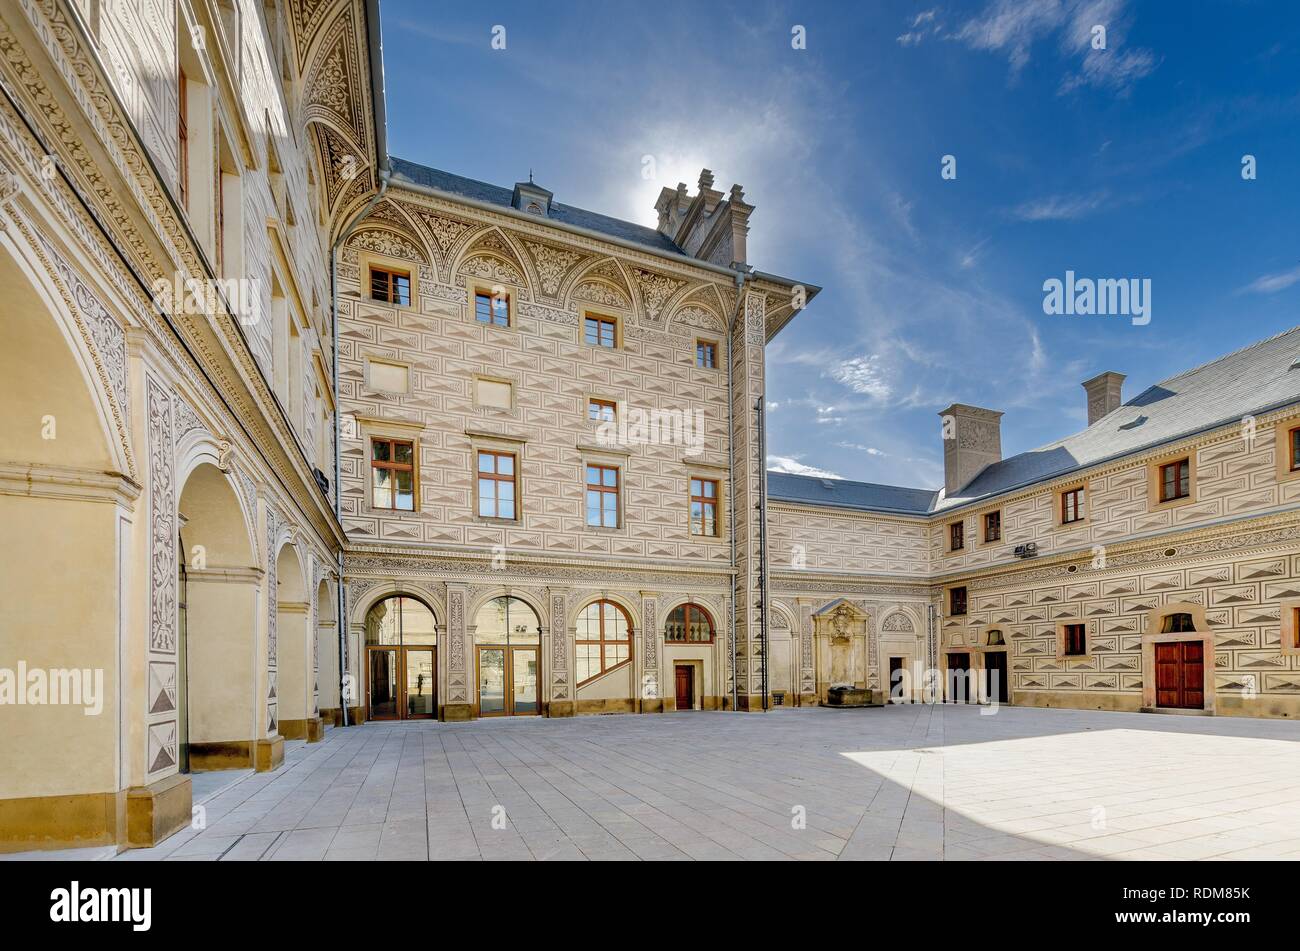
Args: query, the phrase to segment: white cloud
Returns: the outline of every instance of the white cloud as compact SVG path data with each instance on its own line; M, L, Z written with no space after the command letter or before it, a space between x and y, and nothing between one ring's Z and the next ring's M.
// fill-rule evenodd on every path
M1276 293L1292 286L1300 281L1300 265L1290 270L1261 276L1247 286L1244 290L1255 293L1266 294Z
M1025 202L1013 209L1011 213L1013 217L1026 221L1071 220L1084 217L1107 204L1110 195L1103 191L1087 195L1054 195Z
M856 357L841 361L830 369L829 373L833 379L855 392L863 394L875 400L885 401L892 395L892 388L886 380L879 355L873 354L868 356Z
M821 478L838 480L844 478L833 472L806 465L791 457L768 455L767 460L767 467L770 471L788 474L793 474Z

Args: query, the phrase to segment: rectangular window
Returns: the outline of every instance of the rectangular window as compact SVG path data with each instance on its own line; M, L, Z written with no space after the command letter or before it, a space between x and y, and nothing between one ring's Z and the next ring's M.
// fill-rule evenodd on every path
M692 535L713 536L718 535L717 514L717 507L719 483L717 481L691 478L690 483L690 529Z
M696 347L696 361L697 367L709 369L716 368L716 359L717 355L716 351L717 345L711 341L697 340Z
M1081 656L1086 654L1086 625L1081 623L1063 625L1064 652L1065 656Z
M950 551L958 551L963 549L964 545L964 522L956 522L949 525L950 539Z
M586 524L595 527L616 528L619 524L619 468L590 464L586 467Z
M1292 647L1300 651L1300 607L1293 609L1292 642Z
M1061 524L1067 524L1080 521L1085 517L1085 489L1082 487L1061 493Z
M478 454L477 474L478 482L478 513L480 517L509 519L516 519L516 457L510 453L480 450Z
M475 302L475 317L477 321L496 326L509 326L509 295L504 293L493 294L485 291L477 291L474 298Z
M1188 497L1190 489L1190 459L1183 459L1160 466L1160 501L1165 502Z
M986 513L984 517L984 540L986 543L999 541L1001 538L1001 514L999 510L994 512Z
M181 206L188 211L189 205L189 143L188 120L188 80L183 68L179 70L178 85L178 142L179 146L178 179Z
M408 511L414 511L414 446L412 442L374 437L372 441L372 504L374 508Z
M1300 428L1296 428L1289 431L1290 455L1290 465L1289 467L1291 471L1300 471Z
M370 271L371 299L404 306L410 306L410 273L373 267Z
M588 345L614 349L617 343L617 321L612 318L596 316L586 316L584 322L584 329L585 341Z
M617 414L616 402L593 398L588 400L588 417L590 421L601 422L615 422Z
M967 587L952 587L949 592L950 602L950 608L949 612L951 616L963 616L967 614Z

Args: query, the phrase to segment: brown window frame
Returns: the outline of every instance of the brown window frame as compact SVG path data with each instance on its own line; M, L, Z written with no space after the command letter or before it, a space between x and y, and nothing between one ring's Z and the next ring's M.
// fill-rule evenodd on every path
M511 326L510 303L510 293L503 292L499 294L475 288L474 295L474 315L476 322L484 324L488 326L507 327ZM480 305L485 302L487 317L481 316ZM503 322L498 320L499 315L504 318Z
M696 367L704 369L717 369L718 344L714 341L703 339L696 339ZM704 359L707 353L707 361Z
M954 617L967 616L969 608L969 604L968 589L964 586L957 586L949 589L949 616ZM959 599L961 609L957 611Z
M983 518L984 536L984 543L1000 542L1002 536L1001 527L1001 510L996 510L984 514ZM989 531L992 524L993 530Z
M616 318L598 314L585 314L583 320L583 340L587 345L604 349L617 349L619 345L619 323ZM595 339L590 338L593 323L595 327ZM604 342L606 329L608 329L608 343Z
M1191 489L1191 471L1190 456L1170 461L1159 466L1157 483L1159 488L1159 499L1160 503L1176 501L1190 497ZM1166 478L1166 472L1181 468L1172 480ZM1175 494L1166 494L1170 490Z
M1294 607L1292 611L1293 624L1292 631L1292 648L1296 650L1300 650L1300 607Z
M958 521L949 524L949 551L954 552L964 550L964 521Z
M587 405L587 415L588 421L598 423L613 422L617 422L617 402L594 397L589 397ZM600 413L594 416L592 414L592 409L597 407L601 410L609 409L609 418L607 419Z
M418 482L416 472L417 447L413 440L378 436L371 436L369 457L371 466L371 495L370 500L371 508L399 512L412 512L416 510L416 501L418 497ZM375 500L375 471L379 468L393 473L401 471L411 471L411 491L412 507L408 509L397 507L398 496L396 476L390 476L390 506L378 505ZM409 446L411 453L411 464L395 463L397 445ZM374 458L376 445L382 443L389 446L388 460L378 460Z
M584 521L588 528L614 529L620 527L622 522L621 500L620 496L621 484L621 468L617 466L588 462L584 466ZM592 492L598 493L600 498L599 512L601 520L597 523L590 522L590 507L587 503ZM612 495L615 501L614 505L615 525L604 524L605 506L605 495ZM615 475L614 486L608 486L603 483L603 472L612 471ZM596 469L601 474L595 483L590 481L591 469Z
M600 667L598 672L578 681L577 685L580 687L606 674L630 664L632 660L634 633L630 615L618 603L605 599L601 599L591 602L583 608L579 615L576 630L575 647L599 645ZM604 635L606 631L605 604L611 607L624 619L627 635L626 639L608 638ZM587 611L593 607L597 607L598 639L585 638L581 636L584 631L583 624ZM626 645L627 655L626 659L607 665L606 647L610 645L617 647ZM577 674L576 667L580 651L575 651L575 677ZM617 625L615 621L613 633L617 634ZM588 627L585 633L591 633Z
M1288 437L1290 456L1289 472L1300 472L1300 427L1296 427L1289 430Z
M189 208L189 161L188 102L188 80L184 67L179 67L178 74L178 182L181 206L188 212Z
M1061 493L1061 524L1066 525L1084 521L1086 517L1086 487L1082 486L1066 490ZM1071 508L1075 517L1070 517Z
M513 452L487 449L476 449L475 456L476 501L475 513L478 517L504 521L518 521L520 513L519 509L518 472L519 466L517 454ZM481 468L481 460L483 456L490 456L496 459L507 458L511 460L511 473L507 475L500 474L500 462L495 462L493 472L485 473ZM482 513L483 496L480 491L483 480L493 482L493 493L492 498L494 514L486 515ZM513 509L513 515L500 515L501 509L500 484L507 483L512 486L512 497L510 501Z
M1072 657L1087 656L1087 623L1068 623L1062 625L1063 641L1063 656Z
M716 639L716 627L710 612L694 602L688 602L674 608L668 613L664 623L664 642L670 644L712 644ZM691 629L691 620L693 613L702 616L708 628L709 636L707 640L694 639L689 636ZM672 617L679 610L683 611L682 632L683 636L679 638L670 637L668 626L672 621Z
M719 506L720 494L720 481L692 476L689 480L688 492L690 507L690 535L700 537L718 537L720 533ZM708 519L707 514L711 508L713 532L704 531L704 527ZM704 488L708 485L713 486L713 496L706 495ZM701 509L699 520L695 514L695 507L699 502ZM696 495L696 484L700 485L700 494Z
M370 299L409 308L411 296L411 272L392 268L371 265L369 269ZM403 299L399 289L399 281L405 281L405 294ZM377 295L377 279L382 279L382 295Z

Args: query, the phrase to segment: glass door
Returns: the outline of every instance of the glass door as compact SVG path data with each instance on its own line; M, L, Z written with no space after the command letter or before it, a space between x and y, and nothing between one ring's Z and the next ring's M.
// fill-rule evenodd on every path
M515 715L535 715L539 713L538 694L538 647L516 647L511 649L512 708L511 713Z
M397 674L398 670L398 650L394 648L369 648L367 652L368 660L368 696L369 718L377 720L395 719L399 717L399 699L400 685Z
M506 694L506 649L502 647L480 647L478 651L479 691L479 708L480 716L492 716L507 715Z
M403 648L405 680L404 718L429 718L436 715L435 652L433 648Z

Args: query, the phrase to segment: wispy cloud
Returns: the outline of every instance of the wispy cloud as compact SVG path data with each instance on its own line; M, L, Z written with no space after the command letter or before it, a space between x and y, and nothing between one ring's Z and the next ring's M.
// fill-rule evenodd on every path
M1286 289L1300 282L1300 264L1298 266L1286 271L1261 276L1245 287L1244 291L1260 294L1273 294Z
M844 478L837 473L804 464L792 457L769 455L767 459L767 468L771 471L775 472L838 480Z
M886 380L886 371L882 365L879 355L871 354L840 361L829 370L831 377L854 392L863 394L875 400L883 401L888 400L892 393L892 388Z
M1031 200L1023 203L1011 210L1012 217L1025 221L1075 220L1084 217L1098 210L1107 204L1109 197L1105 190L1085 195L1053 195Z

